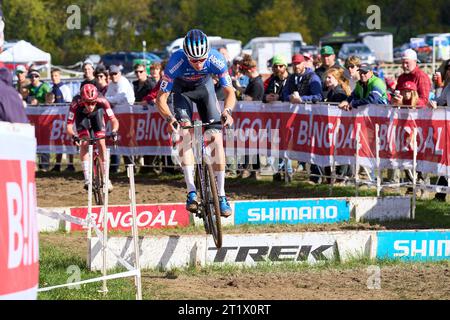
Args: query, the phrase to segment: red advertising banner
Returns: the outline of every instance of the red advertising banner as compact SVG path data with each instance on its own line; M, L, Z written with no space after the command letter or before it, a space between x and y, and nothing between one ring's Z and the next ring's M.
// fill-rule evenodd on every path
M159 205L137 205L136 209L137 215L137 225L139 229L157 229L171 227L184 227L189 225L190 221L190 215L186 210L184 204L163 204ZM127 231L132 229L132 214L129 206L110 206L108 214L108 230L122 230ZM102 225L104 217L103 207L94 207L92 210L92 217L99 229L102 229ZM75 217L86 219L88 211L86 206L81 208L70 208L70 214ZM86 229L85 227L71 223L71 231L76 230L80 231Z
M36 142L33 129L30 125L0 122L0 251L0 299L36 299L39 273L39 252L36 204L35 166L35 159Z
M294 105L283 103L239 102L233 114L235 124L233 130L227 132L224 136L227 155L257 154L266 156L283 157L328 166L334 161L338 164L355 164L356 158L357 142L359 138L358 160L361 165L371 168L376 168L377 149L381 168L411 168L413 156L413 132L417 133L417 170L442 175L450 175L449 145L450 125L449 111L442 109L400 109L389 106L375 105L363 106L351 111L342 111L334 105L317 104ZM114 110L120 122L119 139L119 148L111 153L131 155L171 155L170 141L165 122L153 106L146 110L141 106L118 106ZM39 151L75 153L75 149L66 138L63 123L67 107L43 108L30 108L26 109L36 128Z

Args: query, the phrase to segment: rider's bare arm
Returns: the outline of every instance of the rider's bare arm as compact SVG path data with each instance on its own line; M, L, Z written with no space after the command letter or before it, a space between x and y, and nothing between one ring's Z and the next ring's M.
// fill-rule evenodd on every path
M67 129L66 127L67 133L71 138L74 134L75 136L75 133L73 129L73 124L67 124Z
M234 90L234 88L230 86L226 86L228 87L223 87L224 92L225 96L224 105L224 110L228 108L229 108L232 113L236 103L236 98Z
M111 119L112 129L113 132L117 132L119 128L119 123L118 119L114 117L115 118Z
M165 92L159 91L159 92L156 99L156 105L158 109L159 112L164 119L168 119L169 117L173 117L172 113L171 112L167 103L168 98L170 94L170 92Z

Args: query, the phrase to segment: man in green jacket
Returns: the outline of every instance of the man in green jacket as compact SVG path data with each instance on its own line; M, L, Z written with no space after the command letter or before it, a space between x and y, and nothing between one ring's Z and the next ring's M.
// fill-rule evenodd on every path
M386 91L386 86L384 81L374 75L372 68L369 64L363 64L359 65L358 71L360 75L360 79L357 83L355 88L352 93L350 97L339 104L339 108L346 110L349 110L353 108L357 108L358 106L370 104L388 104L388 99Z
M36 105L40 103L45 103L45 100L46 94L51 92L52 91L50 86L46 83L40 81L40 75L38 71L33 69L29 71L28 76L30 77L31 81L30 85L28 86L30 99L28 102L33 105Z

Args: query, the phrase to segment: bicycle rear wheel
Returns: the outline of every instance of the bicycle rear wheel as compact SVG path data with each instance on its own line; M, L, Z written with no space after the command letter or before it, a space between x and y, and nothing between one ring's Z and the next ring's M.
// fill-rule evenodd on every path
M102 164L99 157L96 157L94 161L94 168L93 174L94 172L93 181L93 192L95 201L97 205L103 205L104 203L103 182L103 174L102 167L101 169Z
M205 205L206 216L210 230L217 248L222 248L222 231L220 210L217 186L213 169L211 164L206 164L202 167L204 168L204 172L206 192L205 191L206 198L204 199Z

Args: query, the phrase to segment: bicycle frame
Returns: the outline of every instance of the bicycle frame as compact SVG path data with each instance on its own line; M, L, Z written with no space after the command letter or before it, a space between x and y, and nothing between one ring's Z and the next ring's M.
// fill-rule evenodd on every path
M99 151L99 147L97 141L103 139L110 138L110 135L106 135L103 137L96 138L94 132L91 130L89 130L90 134L89 138L79 139L82 141L87 141L89 144L89 146L93 145L93 154L92 158L91 169L93 174L93 178L91 182L91 185L88 190L90 194L93 190L93 192L96 204L99 205L103 205L104 202L103 185L108 182L104 181L103 163L100 158ZM114 148L116 147L116 143L114 143Z
M217 122L203 123L195 121L193 126L182 126L182 129L188 129L192 128L196 129L200 129L200 132L194 132L195 138L194 137L195 145L191 146L196 149L194 156L197 160L195 165L196 171L196 185L200 192L200 202L198 208L197 216L201 216L203 220L206 233L212 235L217 248L222 247L222 232L220 211L216 181L212 167L212 166L209 162L202 130L202 127L208 126L212 124L220 123L222 122ZM196 137L200 135L200 139Z

